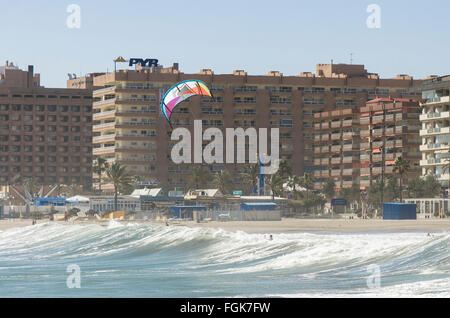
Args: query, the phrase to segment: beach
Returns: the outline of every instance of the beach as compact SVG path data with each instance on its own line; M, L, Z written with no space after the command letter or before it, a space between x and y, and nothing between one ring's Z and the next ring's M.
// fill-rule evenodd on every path
M450 219L429 219L407 220L354 219L299 219L285 218L280 221L239 221L221 222L215 221L198 223L193 221L169 221L169 226L184 226L192 228L208 228L221 229L232 232L241 231L248 233L282 233L305 232L331 232L335 233L340 232L346 233L375 232L397 232L418 231L429 232L450 231ZM28 219L7 219L5 220L0 220L0 231L18 227L31 226L32 220ZM90 220L86 221L80 220L73 220L68 222L60 221L54 222L61 224L97 224L107 226L111 220ZM162 226L166 226L165 222L134 220L116 221L124 224L133 223ZM51 222L45 219L37 221L37 224Z

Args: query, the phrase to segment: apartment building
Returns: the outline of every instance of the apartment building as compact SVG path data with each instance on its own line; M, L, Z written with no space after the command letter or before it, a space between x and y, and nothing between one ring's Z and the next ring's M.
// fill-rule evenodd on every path
M387 183L387 179L394 175L398 176L393 169L396 159L400 157L410 162L410 168L407 174L403 175L403 184L407 184L408 180L416 176L420 175L420 138L419 134L420 128L420 105L418 101L403 99L390 99L380 98L368 102L366 106L360 109L360 187L364 190L371 186L374 181L381 178Z
M420 87L423 92L422 112L420 119L422 126L420 133L422 140L422 145L419 147L422 154L422 160L419 162L422 169L422 175L434 174L442 185L450 188L450 172L444 167L449 164L450 156L450 76L437 77L424 81Z
M358 182L359 178L359 158L360 154L359 147L359 111L355 108L342 108L344 109L319 113L314 115L316 122L314 126L314 130L315 134L314 139L315 143L314 152L314 163L317 168L313 175L316 179L315 188L319 190L326 179L334 179L337 189L351 187L354 182Z
M315 188L319 190L327 179L334 179L337 190L357 184L363 191L371 186L374 181L382 177L386 180L394 174L393 166L398 156L410 161L411 168L408 174L404 176L406 184L407 179L420 174L419 162L420 158L419 146L420 142L419 132L420 128L419 116L420 110L419 101L403 99L378 98L367 102L365 107L357 108L349 108L338 111L325 112L315 115L316 122L315 126L317 147L315 149L315 164L320 170L315 171L316 181Z
M5 66L0 67L0 185L21 185L26 178L33 178L43 185L66 184L82 185L89 188L92 183L92 98L90 90L76 89L46 88L40 85L40 74L34 74L34 66L28 66L28 71L23 71L12 63L6 62Z
M211 70L205 69L196 74L183 74L176 64L168 68L154 67L147 69L125 70L94 77L92 86L103 87L93 92L94 126L94 156L101 156L112 162L120 162L126 165L131 173L147 178L156 178L162 186L169 188L184 187L193 165L174 165L170 158L170 150L174 143L170 139L170 127L160 113L159 104L164 92L177 82L190 79L202 80L209 86L214 96L213 99L194 97L180 104L171 118L174 127L186 127L193 133L193 120L202 120L203 128L216 127L223 129L235 127L280 128L280 157L290 162L294 173L298 175L321 168L314 165L315 134L314 127L315 115L323 112L363 107L368 100L379 96L405 98L417 96L409 90L413 85L421 83L404 74L392 79L380 79L378 75L367 72L363 65L334 64L318 64L316 70L316 74L305 72L295 76L284 76L281 72L273 71L265 75L250 75L242 70L237 70L230 74L216 74ZM241 164L217 164L209 166L213 173L225 168L232 172L236 183L241 182L239 174L246 166Z

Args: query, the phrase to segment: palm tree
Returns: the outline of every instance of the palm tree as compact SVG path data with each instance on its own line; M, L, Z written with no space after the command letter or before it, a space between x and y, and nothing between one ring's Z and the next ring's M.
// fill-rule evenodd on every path
M408 160L404 160L401 156L396 159L393 169L394 172L398 172L398 173L400 177L400 202L403 202L403 175L408 172L408 171L410 168L410 161Z
M23 183L24 183L24 186L28 191L33 198L37 196L38 196L38 194L37 187L39 186L39 182L36 179L32 178L26 178Z
M276 194L277 196L281 195L283 188L283 180L281 176L277 173L274 174L266 177L266 184L271 188L272 194L272 200L274 200Z
M294 175L290 177L289 178L287 183L288 187L292 188L293 190L294 195L298 194L297 193L297 185L298 187L301 183L301 178L298 176Z
M444 159L443 173L447 173L449 177L448 182L448 188L450 192L450 149L448 152L449 156L448 157Z
M187 185L187 190L194 188L197 189L205 188L208 184L211 179L211 175L209 169L203 166L199 166L199 167L194 168L191 175L188 180Z
M109 167L109 165L106 159L101 157L97 157L94 164L93 168L93 172L98 175L98 183L99 191L101 194L101 189L102 173L106 171Z
M243 180L244 184L248 185L250 189L250 193L251 193L256 190L258 179L260 173L259 166L256 162L255 164L250 164L248 165L243 173Z
M130 186L132 182L132 178L126 174L126 168L119 163L113 163L113 164L109 166L106 170L107 177L109 182L113 183L114 187L114 210L117 210L117 200L119 189L122 188L128 187Z
M300 185L306 189L306 197L308 200L309 196L309 192L313 190L314 188L315 179L312 175L308 173L304 173L304 174L300 179Z
M231 174L226 170L222 170L214 176L213 184L220 190L222 194L230 194L232 190L233 184L233 180Z
M278 172L280 176L284 179L292 175L292 169L288 161L283 159L279 163L279 167Z
M331 201L333 198L335 194L335 186L336 188L335 182L334 180L330 178L329 180L328 178L323 186L322 193Z

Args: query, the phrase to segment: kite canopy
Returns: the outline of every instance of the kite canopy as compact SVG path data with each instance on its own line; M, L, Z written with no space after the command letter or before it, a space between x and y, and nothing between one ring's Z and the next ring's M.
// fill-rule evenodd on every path
M173 111L178 104L191 97L196 95L213 97L210 91L204 82L196 80L188 80L179 83L175 85L167 91L162 101L161 106L163 112L166 118L170 124L170 119Z

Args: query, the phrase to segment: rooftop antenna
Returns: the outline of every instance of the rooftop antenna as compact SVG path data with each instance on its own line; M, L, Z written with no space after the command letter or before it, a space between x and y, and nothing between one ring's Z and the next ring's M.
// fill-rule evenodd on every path
M353 64L353 53L350 53L350 64Z

